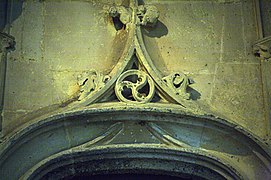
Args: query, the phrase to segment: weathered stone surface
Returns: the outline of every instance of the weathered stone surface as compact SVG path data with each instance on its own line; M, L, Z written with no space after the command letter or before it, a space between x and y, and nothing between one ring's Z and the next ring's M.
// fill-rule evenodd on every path
M17 40L16 51L8 56L8 70L5 99L6 121L17 124L15 119L10 119L8 113L16 114L16 110L32 111L53 104L64 102L74 95L78 90L76 77L84 70L95 69L108 72L112 69L112 65L117 59L112 62L108 61L111 50L112 42L116 33L115 29L109 23L107 18L103 10L103 4L92 2L73 2L40 1L41 2L26 1L23 5L22 12L13 22L10 32Z
M116 62L116 60L113 62L109 61L110 59L109 55L116 32L108 22L108 18L103 10L103 4L99 3L95 4L92 2L60 2L51 1L45 2L44 13L44 57L45 61L50 61L53 69L58 70L83 70L94 69L107 72L112 69L112 63Z
M199 101L205 103L209 103L212 96L212 89L215 83L214 82L214 74L193 74L191 75L192 79L196 82L194 84L190 85L191 89L190 88L191 94L191 98L194 100Z
M155 30L149 34L146 33L145 38L149 41L156 41L152 44L147 44L147 48L153 56L152 49L157 48L160 54L160 57L153 57L153 60L156 65L163 70L180 69L188 71L192 73L196 71L197 72L202 65L209 64L208 69L209 73L213 73L214 69L214 63L218 61L220 56L220 47L221 25L222 25L221 18L222 16L221 11L223 6L220 6L211 2L197 2L181 1L174 3L157 3L158 10L164 15L159 18L160 24L163 28L163 32L159 31L155 34ZM165 64L164 67L159 64ZM156 43L156 47L152 46ZM156 36L157 37L151 37L149 36ZM160 35L157 33L160 32ZM158 28L159 30L159 23Z
M22 61L8 61L8 68L7 72L10 76L7 76L6 88L5 109L10 110L16 110L20 109L29 110L37 109L44 106L49 105L53 103L52 99L54 95L53 94L54 88L53 83L52 74L48 73L45 68L50 65L47 63L38 63L34 61L30 61L26 62ZM30 86L26 84L33 84Z
M23 10L22 14L23 24L21 35L22 36L22 40L20 41L22 48L21 52L22 58L22 60L27 61L42 61L43 59L43 51L42 47L43 41L43 35L44 31L43 26L44 26L43 17L44 19L43 12L43 3L34 3L30 1L26 1L23 6Z
M222 113L230 119L235 122L242 125L250 130L250 131L255 132L262 137L266 136L269 130L268 122L265 118L264 105L263 101L262 86L261 78L260 65L256 64L219 64L213 89L211 103L212 107Z

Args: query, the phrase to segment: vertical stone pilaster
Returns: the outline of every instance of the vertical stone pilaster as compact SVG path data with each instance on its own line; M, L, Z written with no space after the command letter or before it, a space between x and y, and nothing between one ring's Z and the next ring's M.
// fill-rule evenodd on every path
M7 58L7 53L15 49L15 41L14 37L4 33L0 33L0 132L2 129L2 123L3 113L2 113L4 102L4 96L5 82L6 76Z

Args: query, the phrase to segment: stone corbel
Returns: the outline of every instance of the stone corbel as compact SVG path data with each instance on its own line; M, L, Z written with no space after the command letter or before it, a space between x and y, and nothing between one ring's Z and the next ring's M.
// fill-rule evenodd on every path
M257 42L253 45L253 54L259 59L265 61L271 61L271 36L264 38Z

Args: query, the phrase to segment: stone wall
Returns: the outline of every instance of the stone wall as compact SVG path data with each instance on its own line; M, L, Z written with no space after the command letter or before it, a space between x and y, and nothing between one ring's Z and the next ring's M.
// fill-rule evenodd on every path
M153 0L147 2L156 6L160 12L158 28L144 34L144 40L154 63L164 75L177 71L181 71L193 78L196 84L191 85L192 100L211 108L214 114L240 125L262 138L266 139L269 132L268 108L264 98L261 62L252 54L252 46L256 40L260 39L257 24L255 5L252 1L161 1ZM114 47L114 37L118 34L104 9L113 3L120 4L120 1L60 1L46 0L44 1L24 1L20 14L12 20L10 34L16 38L16 51L12 52L8 58L7 79L5 99L3 129L5 134L24 122L21 117L29 113L51 105L67 101L78 91L77 76L84 71L91 69L97 70L107 75L118 60L110 58L110 54ZM265 64L270 67L270 62Z

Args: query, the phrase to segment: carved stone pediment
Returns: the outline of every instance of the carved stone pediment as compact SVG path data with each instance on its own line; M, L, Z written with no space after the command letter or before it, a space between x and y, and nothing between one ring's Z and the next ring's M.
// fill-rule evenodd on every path
M165 100L169 103L175 103L180 105L189 109L191 103L189 94L186 89L192 81L183 72L176 72L166 76L162 75L152 62L156 59L151 59L145 46L142 36L142 27L155 28L159 17L159 12L155 6L143 5L139 5L135 2L132 1L129 8L122 6L116 6L108 7L108 16L112 17L115 27L122 27L123 31L127 31L127 40L125 49L117 64L109 74L105 75L95 75L91 77L86 77L78 82L82 92L78 100L81 102L74 102L76 107L81 106L89 105L95 102L99 102L99 99L106 100L103 96L114 93L119 101L130 103L145 103L152 102L155 94L159 95L159 99ZM116 92L102 93L104 92L113 91L114 88ZM111 78L107 78L106 82L103 80L106 76ZM99 74L99 73L94 70L94 74ZM102 81L102 83L98 83L95 81ZM195 103L192 108L196 107ZM68 106L73 106L73 103ZM122 30L117 28L116 28L118 30Z

